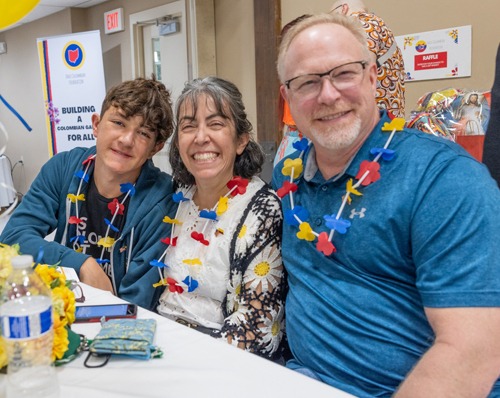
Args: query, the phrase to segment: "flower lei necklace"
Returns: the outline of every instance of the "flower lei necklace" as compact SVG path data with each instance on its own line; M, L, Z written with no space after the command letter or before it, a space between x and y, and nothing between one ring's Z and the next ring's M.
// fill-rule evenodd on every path
M326 226L331 230L329 234L325 232L318 233L313 230L308 222L302 221L307 219L309 215L308 210L300 206L294 204L293 192L297 191L298 187L293 181L299 177L303 170L303 156L309 144L307 139L303 139L293 144L294 148L301 151L299 157L295 159L286 159L281 173L286 176L290 176L290 181L285 180L281 188L278 189L277 194L281 199L288 194L290 199L290 207L292 208L285 211L284 218L288 224L299 227L299 231L296 235L300 240L313 241L318 237L318 241L316 245L317 250L328 256L337 251L332 242L332 239L335 231L342 234L346 233L351 224L350 221L343 219L341 216L346 204L351 204L350 194L361 196L362 194L357 189L360 185L365 186L377 181L380 177L379 171L380 167L379 161L380 157L386 161L391 161L394 157L395 151L388 148L396 131L402 131L405 123L405 119L394 119L389 123L385 123L381 130L392 132L383 148L371 148L370 153L375 156L373 161L364 160L361 164L355 179L359 180L353 186L353 179L348 180L345 194L337 214L327 215L323 216L326 222Z
M161 281L153 285L153 287L163 286L167 286L170 292L183 293L186 289L190 292L194 291L200 284L189 274L181 283L168 276L165 281L161 268L171 268L162 261L166 255L169 248L177 245L177 237L174 237L175 231L175 225L182 225L183 223L177 219L183 202L191 201L191 199L184 197L182 191L173 194L173 200L179 204L176 214L176 218L172 219L166 215L163 221L164 223L172 224L170 237L160 240L168 246L158 260L154 259L149 264L158 268ZM204 233L209 223L219 221L217 217L226 212L228 208L228 196L232 194L233 198L239 194L244 194L248 185L249 180L236 176L227 183L229 191L226 195L221 196L219 200L210 211L204 209L199 212L198 216L205 220L201 232L193 231L190 236L193 239L206 246L211 242L205 239ZM192 267L203 265L199 258L193 259L186 259L182 261ZM224 231L218 229L219 233Z
M113 223L117 215L123 215L124 203L129 196L133 196L135 193L135 188L134 184L128 183L120 184L120 191L126 194L121 203L116 198L107 205L112 215L111 222L107 218L103 218L108 227L106 231L105 237L100 239L97 243L98 246L102 246L101 257L95 261L99 264L111 262L107 259L103 259L105 249L114 245L115 239L108 236L111 228L114 232L119 232L119 229L114 226ZM73 174L80 179L80 181L76 195L72 194L67 195L71 202L76 204L76 216L71 216L68 221L69 224L76 224L76 235L69 240L73 243L73 247L75 251L82 252L82 247L76 248L77 244L83 244L85 240L85 236L81 234L79 225L82 221L79 217L78 201L85 201L85 195L80 191L84 180L87 184L89 181L89 177L88 170L92 161L95 160L95 155L91 155L81 164L86 165L85 169Z

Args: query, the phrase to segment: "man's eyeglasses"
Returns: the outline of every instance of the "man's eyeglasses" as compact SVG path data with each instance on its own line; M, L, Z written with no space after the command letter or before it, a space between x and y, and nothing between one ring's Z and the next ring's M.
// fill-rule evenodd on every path
M340 4L340 5L334 8L333 10L329 11L330 14L334 12L336 10L341 7L343 7L344 4Z
M322 85L322 78L329 75L329 79L332 85L339 91L355 87L361 83L363 76L363 72L366 65L366 61L355 61L338 66L325 73L319 73L300 75L284 82L285 86L295 94L303 98L312 98L320 93Z

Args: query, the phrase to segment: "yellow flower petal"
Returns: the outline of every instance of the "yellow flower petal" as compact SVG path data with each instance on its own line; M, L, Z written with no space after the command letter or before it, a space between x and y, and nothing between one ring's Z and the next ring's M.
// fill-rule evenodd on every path
M241 238L245 236L247 231L247 226L245 225L243 225L241 229L239 235L238 233L238 238Z
M2 368L8 364L8 362L6 346L5 340L1 337L0 338L0 368Z
M81 201L85 201L85 196L83 193L77 196L73 194L68 194L67 196L71 201L72 203L76 203L77 200Z
M309 224L310 223L304 222L300 224L299 229L300 227L300 232L297 233L297 237L304 240L308 241L312 241L315 239L315 235L312 233L312 229Z
M303 164L302 159L298 158L296 159L286 159L284 163L284 166L282 170L282 174L286 176L290 176L292 172L292 168L293 170L293 174L292 178L294 179L299 177L298 176L302 173L303 169Z
M56 268L48 266L47 264L39 264L35 269L35 271L46 284L50 286L53 281L59 278L59 287L65 286L65 282L66 280L65 276L57 271Z
M82 253L83 251L83 247L81 247L75 250L75 251L79 253Z
M163 282L161 282L161 281L157 283L153 284L154 289L155 288L161 286L168 286L168 282L167 284L166 280Z
M226 197L220 197L219 202L217 208L216 214L219 216L225 212L227 210L228 206L227 207L228 198Z
M191 266L196 265L202 265L202 262L198 259L200 258L196 258L194 259L189 259L183 260L183 263L185 263Z
M170 217L166 216L165 217L163 220L163 222L171 224L182 224L179 220L175 219L171 219Z
M381 129L383 131L393 131L394 129L397 131L402 131L405 125L405 119L401 118L395 118L389 123L388 124L387 121Z
M357 190L352 187L353 185L353 179L349 179L347 183L347 187L345 188L348 190L346 191L358 196L362 195L362 193L361 193Z
M57 314L53 314L54 320L54 340L52 352L52 360L59 359L63 357L69 346L68 333L67 329L65 327L68 322L64 319L61 320Z
M53 296L53 301L58 298L62 299L63 303L63 315L62 315L69 325L73 323L75 319L75 310L76 310L75 306L76 302L74 293L66 286L57 287L52 290Z
M105 237L107 238L101 238L97 243L98 246L109 247L113 246L115 239L114 239L110 237Z

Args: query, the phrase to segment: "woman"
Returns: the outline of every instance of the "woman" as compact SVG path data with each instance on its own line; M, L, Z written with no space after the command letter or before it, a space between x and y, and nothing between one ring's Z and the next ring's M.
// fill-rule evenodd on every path
M177 124L172 141L170 157L174 180L180 187L174 196L179 205L175 220L168 220L173 226L168 249L155 265L163 268L162 282L169 285L160 298L159 313L244 349L268 358L276 358L282 335L285 286L284 271L281 256L282 213L279 198L258 176L264 159L263 149L250 137L252 126L247 118L240 93L233 83L214 77L207 77L187 84L177 102L176 108Z

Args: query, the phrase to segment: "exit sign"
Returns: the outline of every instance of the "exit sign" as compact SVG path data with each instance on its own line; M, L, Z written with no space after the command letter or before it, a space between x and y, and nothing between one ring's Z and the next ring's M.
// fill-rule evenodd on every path
M124 26L123 21L124 20L123 13L123 8L119 8L114 10L106 12L104 15L104 20L105 34L115 33L124 30Z

